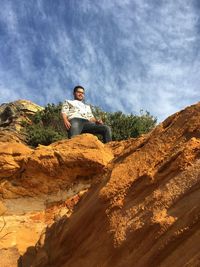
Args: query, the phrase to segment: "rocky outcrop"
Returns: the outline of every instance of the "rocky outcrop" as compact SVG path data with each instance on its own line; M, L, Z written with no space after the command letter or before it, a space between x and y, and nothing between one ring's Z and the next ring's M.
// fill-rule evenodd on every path
M42 110L44 108L40 106L35 104L30 101L26 100L18 100L13 102L1 104L0 107L0 141L6 142L9 141L16 141L18 142L22 141L26 141L26 135L24 131L23 130L25 121L26 122L30 123L30 118L38 111Z
M1 265L5 267L29 265L34 246L45 228L61 218L63 216L69 217L77 203L95 180L93 176L103 175L106 166L113 157L111 150L107 148L95 137L91 135L86 135L75 138L71 141L65 140L55 143L50 146L40 146L36 149L32 149L26 145L26 135L24 129L25 122L29 124L31 117L38 111L43 108L27 100L19 100L11 103L2 104L0 107L0 245ZM24 256L21 263L19 256L24 254L27 248L29 253L26 253L27 257Z
M85 134L69 140L65 140L57 142L49 146L40 146L36 149L32 149L22 143L16 142L0 142L0 222L0 255L9 255L13 253L13 258L15 262L20 262L19 254L23 255L28 247L29 255L23 258L20 264L29 264L30 260L30 254L33 255L33 250L31 249L36 243L45 227L50 225L64 216L67 218L71 215L74 207L92 184L97 182L106 171L106 166L113 158L112 151L103 144L94 135ZM9 263L7 265L6 260L4 266L10 267Z
M94 267L101 266L108 267L112 266L121 267L133 266L137 267L200 266L199 232L200 214L199 188L200 178L200 103L199 103L173 115L159 125L150 133L139 138L103 144L94 136L87 134L76 137L70 140L62 140L48 146L41 146L33 150L20 141L24 139L19 134L19 126L24 124L18 121L19 115L15 116L19 108L9 110L5 105L1 105L0 132L0 248L1 266L6 267L66 267L86 266ZM18 101L21 113L25 112L27 121L34 110L27 113L29 109L23 108L24 101Z
M25 145L20 143L13 143L0 142L0 193L3 199L12 198L17 198L23 196L27 196L32 197L43 194L49 194L69 187L77 181L87 181L91 180L93 176L104 172L104 168L113 157L111 150L107 148L93 135L82 135L70 140L66 140L60 141L48 146L42 146L42 145L35 149L31 149Z
M93 267L102 266L106 267L113 266L135 266L139 267L172 266L200 266L199 232L200 218L200 203L199 199L200 191L200 103L199 103L173 115L159 125L149 134L140 138L106 145L115 153L115 158L108 165L106 171L84 197L70 219L63 217L46 230L41 243L36 246L37 255L34 260L33 267L65 267L88 266Z

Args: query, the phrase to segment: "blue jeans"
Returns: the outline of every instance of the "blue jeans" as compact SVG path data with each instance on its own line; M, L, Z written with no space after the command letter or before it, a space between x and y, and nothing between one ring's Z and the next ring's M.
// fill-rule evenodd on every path
M68 132L69 138L73 138L72 137L80 134L83 133L99 134L102 135L103 139L103 142L106 143L110 141L112 141L111 132L111 130L109 126L102 124L97 124L93 122L91 122L85 119L78 118L74 118L70 120L71 126Z

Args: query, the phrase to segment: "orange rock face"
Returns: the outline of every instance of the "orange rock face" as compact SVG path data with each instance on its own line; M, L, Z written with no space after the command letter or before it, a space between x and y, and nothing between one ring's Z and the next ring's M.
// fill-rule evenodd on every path
M93 178L99 176L98 180L106 171L106 166L113 158L112 151L103 144L94 135L82 135L70 140L66 140L60 141L49 146L41 146L36 149L31 149L22 143L16 142L0 142L0 223L0 255L2 255L4 267L17 266L17 262L24 266L29 266L30 258L30 253L33 257L33 249L43 230L48 226L64 217L68 218L79 201L83 193L87 191L91 184L97 181ZM9 255L13 255L12 265L11 261L5 258ZM28 250L23 259L19 259L19 255L23 255Z
M0 105L0 141L3 142L8 142L12 141L19 142L26 142L26 135L23 131L24 127L24 122L30 122L30 118L38 111L42 110L44 108L27 100L18 100L13 102L8 103L4 103Z
M32 150L26 146L21 143L11 142L0 142L0 178L7 178L12 177L12 176L17 174L21 170L25 160Z
M34 267L69 267L87 266L94 267L101 266L108 267L112 266L123 267L187 266L200 266L200 196L199 184L200 180L200 102L180 112L173 115L155 128L151 133L138 139L134 139L121 142L114 142L106 145L107 148L112 149L115 157L107 166L106 170L83 198L70 219L63 217L47 229L42 243L36 247L37 255L32 263ZM36 166L35 155L29 166ZM63 177L67 172L65 168L59 176ZM74 162L73 168L77 171L78 166ZM50 175L52 168L50 164L49 169ZM59 143L51 148L58 147ZM61 162L66 159L62 156Z
M88 134L57 142L49 146L41 146L36 149L31 149L23 144L17 139L5 135L6 131L2 132L0 146L0 266L7 267L17 266L28 267L95 267L99 266L136 267L200 266L200 189L200 102L180 112L173 115L159 125L150 133L139 138L103 144L94 136ZM14 122L1 117L2 124Z
M31 149L20 143L0 143L0 179L0 192L3 198L17 198L21 196L29 196L31 197L43 194L51 193L68 188L74 183L81 180L84 182L88 179L92 179L93 176L104 172L104 168L113 157L113 155L110 149L105 147L97 138L91 135L82 135L70 140L66 140L60 141L49 146L40 146L34 150Z

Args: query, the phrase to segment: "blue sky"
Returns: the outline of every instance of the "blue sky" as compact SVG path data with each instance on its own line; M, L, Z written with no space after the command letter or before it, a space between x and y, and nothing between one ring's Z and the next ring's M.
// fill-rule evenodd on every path
M200 100L200 55L199 51L200 39L200 2L195 0L67 0L0 0L0 103L13 101L19 99L27 99L43 106L49 103L56 103L72 98L72 90L75 85L80 84L85 87L86 91L87 102L100 106L107 111L116 111L120 110L126 113L139 114L141 109L148 111L161 121L173 113Z

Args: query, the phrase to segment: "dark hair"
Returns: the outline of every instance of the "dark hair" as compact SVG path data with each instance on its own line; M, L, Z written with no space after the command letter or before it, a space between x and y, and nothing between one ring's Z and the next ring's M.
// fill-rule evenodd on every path
M84 87L83 87L79 85L78 85L74 87L73 91L74 93L80 88L84 90L85 90Z

